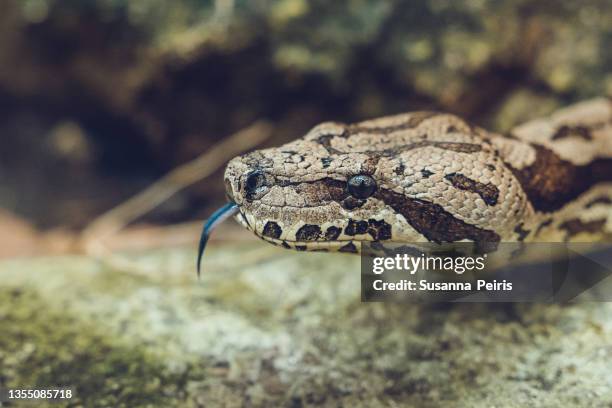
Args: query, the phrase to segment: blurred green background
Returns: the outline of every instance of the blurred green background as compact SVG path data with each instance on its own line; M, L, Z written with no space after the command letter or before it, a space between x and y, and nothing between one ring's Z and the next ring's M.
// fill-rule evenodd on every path
M313 125L328 119L349 121L424 108L451 111L500 132L525 119L550 112L558 106L589 97L612 94L612 10L609 0L562 1L490 0L441 1L307 0L169 0L4 0L0 20L0 205L34 222L38 227L82 227L94 216L120 202L171 169L201 153L218 140L260 119L270 119L277 129L267 144L274 145L300 136ZM204 216L224 198L219 174L178 195L149 217L150 221L168 223Z

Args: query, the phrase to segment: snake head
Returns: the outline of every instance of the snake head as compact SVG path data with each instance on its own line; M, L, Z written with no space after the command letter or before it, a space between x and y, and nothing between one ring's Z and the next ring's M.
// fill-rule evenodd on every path
M504 234L510 235L528 207L525 199L515 193L518 189L514 175L504 167L494 146L488 142L486 134L453 115L428 112L417 112L348 125L337 123L325 123L316 127L303 137L280 147L256 151L230 160L225 173L227 195L238 205L237 221L263 239L274 244L299 250L333 250L358 253L362 241L427 242L452 242L461 241L498 242Z
M377 213L375 200L368 202L377 190L378 182L377 177L368 166L369 154L331 152L319 142L319 138L341 137L346 130L346 125L338 123L326 123L316 127L305 137L277 148L265 149L243 155L230 161L225 172L226 195L238 205L237 221L263 239L274 244L299 250L339 250L344 247L345 251L355 252L359 249L356 236L363 233L361 223L357 229L347 226L360 222L359 208L364 206L363 215Z

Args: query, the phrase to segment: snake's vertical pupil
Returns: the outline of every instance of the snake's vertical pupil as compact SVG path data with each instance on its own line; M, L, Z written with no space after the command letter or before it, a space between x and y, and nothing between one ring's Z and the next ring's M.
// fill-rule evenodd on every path
M375 192L377 187L376 182L371 176L367 175L357 175L350 178L347 183L347 187L348 191L352 196L356 198L363 199L370 197Z

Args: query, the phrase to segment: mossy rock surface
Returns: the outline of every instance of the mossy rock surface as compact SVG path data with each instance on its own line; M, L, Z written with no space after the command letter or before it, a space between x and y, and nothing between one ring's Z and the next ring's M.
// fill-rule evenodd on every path
M206 272L199 283L194 276L192 248L157 251L130 257L134 269L122 270L88 258L74 257L4 261L0 267L0 384L6 387L69 386L77 393L71 406L143 407L148 406L264 407L273 406L300 407L489 406L600 406L612 403L612 377L608 363L612 357L612 303L586 303L574 305L529 305L471 304L428 306L400 304L360 303L359 257L286 251L258 242L212 246L205 261Z

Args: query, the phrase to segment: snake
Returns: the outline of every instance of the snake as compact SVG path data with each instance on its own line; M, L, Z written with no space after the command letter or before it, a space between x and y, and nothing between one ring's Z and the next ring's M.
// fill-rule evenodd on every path
M454 114L431 111L419 111L373 119L351 124L328 122L317 125L302 137L281 146L253 151L234 158L227 164L224 179L228 203L209 218L202 232L198 257L198 271L204 249L212 230L227 218L234 216L238 223L271 244L300 251L335 251L360 254L362 242L423 242L444 243L555 242L603 240L612 237L612 99L601 97L576 103L544 117L531 120L502 133L488 131Z

